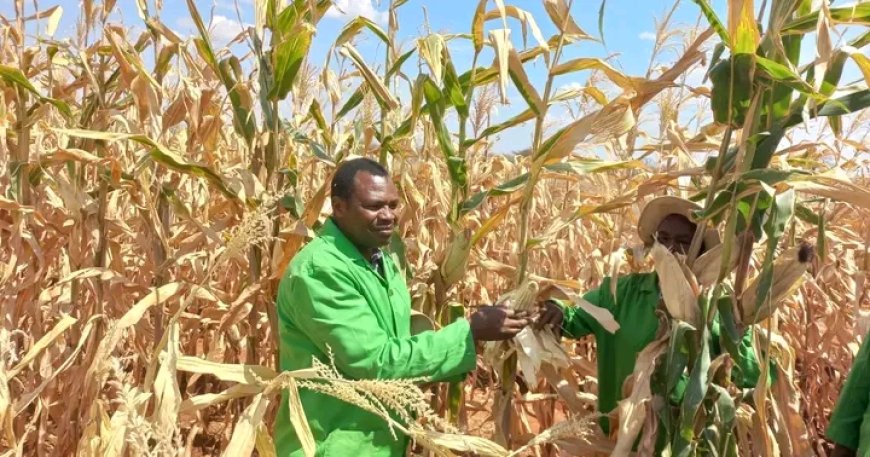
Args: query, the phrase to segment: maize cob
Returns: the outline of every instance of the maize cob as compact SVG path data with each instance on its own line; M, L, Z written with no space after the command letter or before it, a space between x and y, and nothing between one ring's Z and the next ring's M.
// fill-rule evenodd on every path
M471 247L470 236L470 229L455 231L443 259L440 263L440 272L441 278L446 286L450 286L458 281L464 276Z
M761 275L757 276L742 293L741 298L742 309L738 311L741 322L747 324L760 322L771 316L780 302L803 283L804 273L808 270L813 254L813 248L806 243L800 246L786 251L775 260L773 266L773 281L768 295L761 307L756 308L757 295L761 280Z

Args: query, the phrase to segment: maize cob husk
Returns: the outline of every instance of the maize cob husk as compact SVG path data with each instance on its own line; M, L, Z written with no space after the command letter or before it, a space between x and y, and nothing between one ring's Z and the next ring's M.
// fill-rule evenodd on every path
M454 232L454 233L443 259L440 263L440 272L441 278L444 283L448 287L458 281L464 276L471 248L471 233L469 229Z
M722 259L725 243L721 243L712 248L697 258L692 267L692 270L698 282L699 286L703 288L711 286L716 283L721 269ZM734 239L731 246L727 270L729 272L733 271L737 266L739 260L740 248L746 235L745 234Z
M761 275L756 276L743 292L741 296L742 309L738 309L737 313L742 323L749 324L761 322L771 316L776 309L779 303L801 285L804 279L804 273L808 270L813 254L813 249L808 245L804 245L787 250L774 261L773 268L773 279L769 295L760 308L756 308L756 299L761 279Z
M665 305L670 315L674 318L689 323L697 328L699 323L700 315L698 304L698 287L691 272L681 266L681 261L665 247L655 242L651 251L659 281L660 286Z

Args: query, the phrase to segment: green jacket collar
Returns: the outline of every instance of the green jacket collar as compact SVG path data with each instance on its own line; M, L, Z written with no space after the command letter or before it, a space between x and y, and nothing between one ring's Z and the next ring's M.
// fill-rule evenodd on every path
M330 216L326 221L318 236L333 244L345 257L352 261L362 262L363 265L371 266L371 260L364 257L362 253L342 231Z

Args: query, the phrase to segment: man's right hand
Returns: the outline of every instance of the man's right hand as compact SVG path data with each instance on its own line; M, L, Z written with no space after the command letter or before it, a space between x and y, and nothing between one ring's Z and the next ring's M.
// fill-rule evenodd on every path
M473 339L479 341L498 341L510 339L531 323L533 319L527 312L517 312L509 308L502 306L483 306L471 315L469 319Z

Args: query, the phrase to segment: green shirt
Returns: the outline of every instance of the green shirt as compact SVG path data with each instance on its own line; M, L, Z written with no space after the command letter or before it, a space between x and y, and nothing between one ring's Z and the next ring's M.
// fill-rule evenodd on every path
M458 380L476 367L476 352L468 321L461 319L436 331L428 331L412 336L410 332L411 299L404 278L388 255L384 257L384 276L380 275L330 218L319 235L293 258L279 286L277 297L280 344L280 369L293 370L311 367L312 357L329 364L328 352L332 352L336 367L343 376L352 379L389 379L425 377L432 381ZM374 457L403 456L409 440L399 433L399 440L394 439L384 420L351 404L303 388L299 394L317 445L317 457ZM274 427L277 455L283 457L302 455L301 445L289 420L286 391Z
M595 336L597 348L598 384L598 410L605 414L611 412L622 398L622 387L626 378L633 373L638 353L654 340L658 330L659 322L655 312L660 301L660 290L656 273L639 273L619 277L616 289L617 301L610 292L611 278L605 278L600 286L584 295L585 300L609 311L621 327L614 333L607 332L591 315L579 308L565 307L563 330L566 336L576 338L591 334ZM746 332L739 348L740 357L735 362L735 378L740 387L751 387L755 385L760 372L751 344L751 332ZM715 357L720 352L718 319L713 324L711 351ZM686 376L675 388L675 397L680 398L685 387ZM601 422L603 431L609 434L609 423L605 417Z
M868 333L855 360L832 415L827 431L827 436L830 440L847 448L857 450L858 457L870 457L870 333Z

